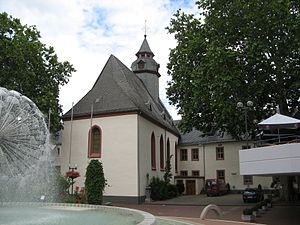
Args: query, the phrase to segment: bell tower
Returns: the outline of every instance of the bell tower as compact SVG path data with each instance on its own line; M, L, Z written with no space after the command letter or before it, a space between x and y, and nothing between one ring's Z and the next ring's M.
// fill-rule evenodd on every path
M132 71L140 78L155 101L158 101L159 95L159 79L160 75L158 71L160 66L157 62L153 59L154 55L150 48L146 38L147 36L145 33L144 38L144 39L141 46L139 50L136 54L137 58L132 64L131 67Z

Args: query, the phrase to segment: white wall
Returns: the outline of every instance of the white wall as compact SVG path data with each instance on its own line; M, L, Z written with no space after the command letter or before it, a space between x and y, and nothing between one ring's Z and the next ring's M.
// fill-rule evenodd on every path
M204 179L216 178L216 170L225 170L225 182L230 184L231 189L244 190L249 185L244 185L243 176L240 175L239 164L239 150L247 143L243 142L225 142L223 143L215 143L202 145L186 146L179 146L177 154L178 154L178 175L180 175L180 170L188 170L188 175L191 176L193 170L200 170L200 176L206 177ZM260 183L264 189L269 188L272 181L272 177L254 176L253 179L253 185L250 185L250 187L257 187ZM216 146L224 146L224 160L216 160ZM191 148L199 148L199 161L191 161ZM188 149L188 161L180 161L180 149Z
M300 173L300 143L294 143L288 144L277 145L251 149L247 150L239 150L240 169L240 173L245 175L250 174L258 174L262 175L269 174L287 174Z
M139 164L140 170L139 168L140 174L140 190L141 196L145 195L145 188L147 184L147 174L149 174L149 183L151 178L157 176L163 178L165 171L160 171L160 138L162 134L164 143L164 160L166 160L166 155L167 151L166 151L168 137L170 144L170 154L174 156L171 159L171 166L172 174L175 175L175 144L178 143L178 139L175 135L151 122L140 115L138 120L139 140L139 160L140 158ZM156 169L154 172L151 167L151 137L153 131L155 136L156 152Z
M100 160L103 164L105 178L106 178L109 186L106 187L104 195L121 196L138 196L137 169L137 117L136 113L131 115L113 116L109 117L93 118L93 125L96 125L100 127L102 131L102 148L101 152L102 156ZM77 164L81 177L76 179L76 185L84 186L85 172L89 161L88 154L88 132L90 128L90 119L73 120L72 131L71 165ZM68 170L70 142L70 121L66 121L64 124L64 129L62 133L62 155L61 159L62 165L62 173L64 173Z
M187 170L188 172L188 176L192 176L192 170L199 170L200 173L199 174L200 177L205 176L204 173L204 165L203 146L191 145L187 146L179 146L178 149L177 153L178 165L178 174L176 175L180 175L180 171L183 170ZM193 148L198 148L199 150L199 160L197 161L192 161L191 157L192 149L195 149ZM181 161L180 158L180 149L187 149L187 157L188 155L187 161Z

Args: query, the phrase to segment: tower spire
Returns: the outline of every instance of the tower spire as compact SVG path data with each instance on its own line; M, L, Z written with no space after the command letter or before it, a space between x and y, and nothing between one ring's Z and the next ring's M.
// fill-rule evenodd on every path
M147 24L146 26L147 20L145 18L145 29L144 27L145 31L144 36L146 39L147 35Z

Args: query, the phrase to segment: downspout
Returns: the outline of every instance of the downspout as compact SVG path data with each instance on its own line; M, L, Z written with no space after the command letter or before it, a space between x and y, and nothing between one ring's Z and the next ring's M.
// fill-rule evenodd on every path
M138 113L137 116L137 171L138 169L137 174L137 182L138 188L137 186L138 190L138 204L142 203L141 202L140 184L140 161L139 154L140 156L139 151L139 137L140 139L139 125L140 113Z

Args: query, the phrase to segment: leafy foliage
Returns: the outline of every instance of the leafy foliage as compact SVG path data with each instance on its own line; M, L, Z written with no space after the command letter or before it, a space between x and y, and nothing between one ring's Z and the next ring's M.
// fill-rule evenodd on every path
M179 194L181 195L185 190L185 187L183 182L181 181L182 182L177 182L176 186Z
M151 182L150 180L151 194L151 199L155 201L158 200L163 200L173 198L177 196L178 194L177 188L176 186L166 182L158 177L152 177Z
M170 179L171 181L173 174L172 176L171 169L171 159L173 155L169 155L171 156L167 157L164 176L164 181L168 184L170 183Z
M101 162L97 160L91 160L87 168L86 172L85 189L86 193L86 197L88 204L102 204L103 192L105 188L106 184L106 180L104 176L103 167Z
M168 30L177 39L177 46L171 50L169 58L168 71L172 78L168 85L167 94L171 103L177 107L182 117L182 122L179 126L185 131L189 131L194 127L204 132L205 135L214 134L218 131L227 131L238 139L245 131L243 114L235 108L238 101L245 103L249 100L255 102L252 110L248 112L248 123L250 130L254 129L253 119L260 120L274 113L278 106L282 114L291 114L299 108L300 84L299 78L300 72L300 2L294 0L278 1L274 0L260 1L204 0L197 2L199 13L198 17L178 11L171 20Z
M51 131L54 132L60 129L61 127L60 117L62 113L61 107L59 104L59 87L67 83L68 79L75 70L71 64L67 61L59 62L53 47L46 47L40 40L41 37L39 31L33 26L22 25L19 19L16 19L4 12L5 13L0 13L0 86L4 87L8 89L15 90L28 97L32 100L45 115L48 115L49 109L51 112Z

